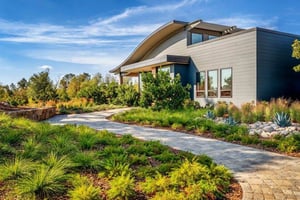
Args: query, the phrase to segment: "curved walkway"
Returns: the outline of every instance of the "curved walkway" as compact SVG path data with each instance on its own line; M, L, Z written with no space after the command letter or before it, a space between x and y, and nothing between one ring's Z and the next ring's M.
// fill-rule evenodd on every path
M243 189L243 199L246 200L266 200L277 199L281 200L286 199L300 200L300 159L281 155L252 148L229 143L220 141L168 130L149 128L112 122L105 118L118 112L124 111L125 109L112 110L83 114L61 115L55 116L47 121L54 124L83 124L99 130L105 129L118 134L132 134L134 137L146 140L158 140L165 144L177 149L191 152L195 154L205 154L211 157L219 164L223 164L231 169L237 179L240 183Z

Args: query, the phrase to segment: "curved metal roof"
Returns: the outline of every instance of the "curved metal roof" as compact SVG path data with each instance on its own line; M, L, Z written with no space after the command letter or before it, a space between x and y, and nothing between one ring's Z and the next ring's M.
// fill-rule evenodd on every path
M112 73L119 73L122 66L131 64L139 61L143 59L143 58L147 53L172 36L187 25L189 24L188 22L178 21L174 20L162 26L155 31L142 41L135 49L127 58L127 59L123 61L120 65L109 71Z

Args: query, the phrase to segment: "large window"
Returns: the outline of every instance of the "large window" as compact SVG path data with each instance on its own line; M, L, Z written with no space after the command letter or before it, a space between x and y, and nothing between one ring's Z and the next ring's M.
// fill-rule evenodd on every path
M208 71L208 97L218 97L218 70L210 70L212 71Z
M232 68L228 68L224 69L221 69L221 86L220 90L221 94L221 97L232 97Z
M205 97L205 78L206 74L205 71L200 71L202 72L197 72L196 75L196 97Z

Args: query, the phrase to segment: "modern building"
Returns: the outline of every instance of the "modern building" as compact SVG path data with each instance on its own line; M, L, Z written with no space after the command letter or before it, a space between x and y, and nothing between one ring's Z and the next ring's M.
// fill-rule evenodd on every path
M271 98L284 97L300 98L300 74L293 71L292 67L297 64L297 60L291 57L292 51L291 45L296 38L300 38L300 36L261 28L241 29L234 26L227 26L209 23L199 20L191 23L179 21L172 21L166 24L155 31L139 44L130 56L118 66L109 72L119 74L121 84L124 76L132 76L139 77L139 82L141 85L141 73L148 72L156 73L160 70L165 70L169 71L171 76L181 74L182 83L192 85L191 98L199 102L203 105L223 101L232 102L237 105L247 102L253 101L268 100Z

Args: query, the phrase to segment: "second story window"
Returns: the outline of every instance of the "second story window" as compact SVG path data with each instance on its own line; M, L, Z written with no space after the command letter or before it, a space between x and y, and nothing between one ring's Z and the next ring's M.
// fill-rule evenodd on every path
M203 35L198 33L191 33L191 44L199 43L203 41Z

